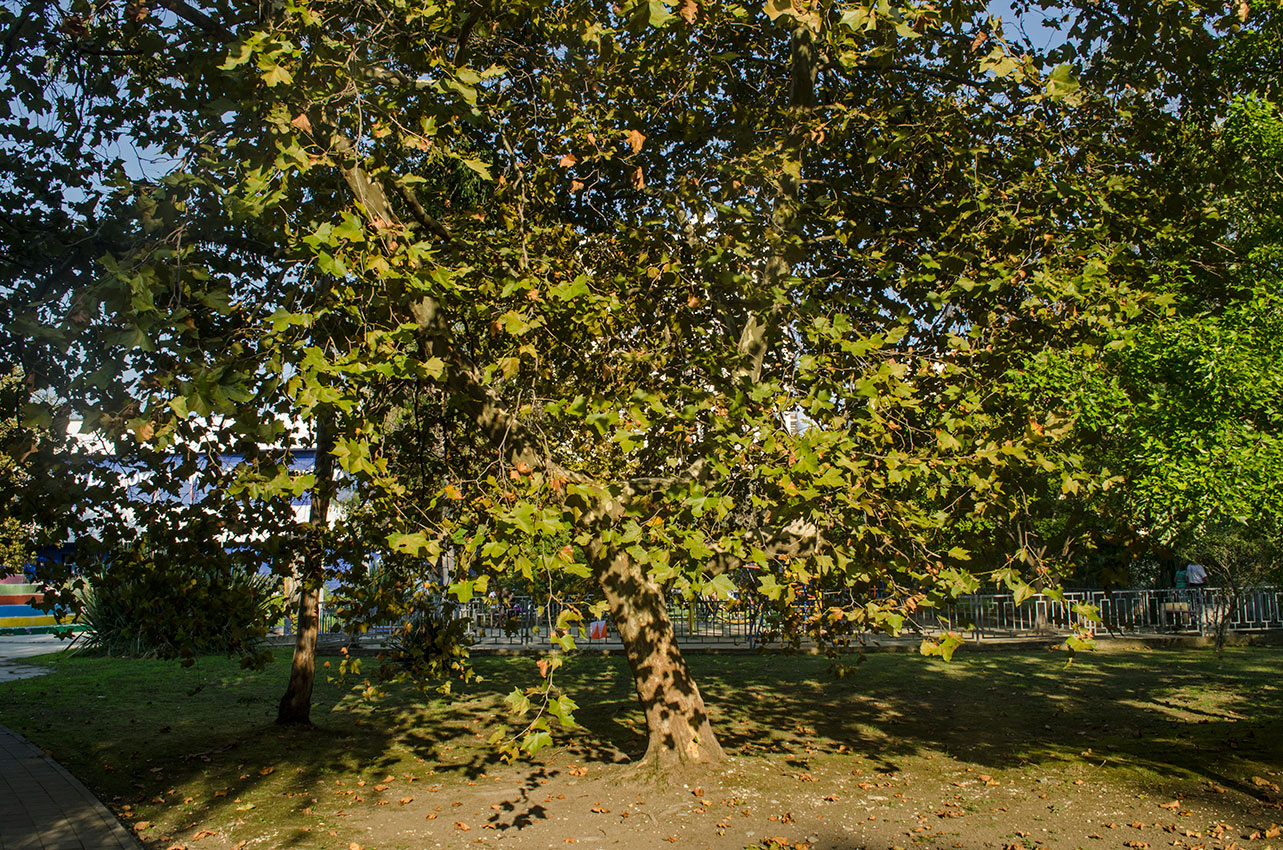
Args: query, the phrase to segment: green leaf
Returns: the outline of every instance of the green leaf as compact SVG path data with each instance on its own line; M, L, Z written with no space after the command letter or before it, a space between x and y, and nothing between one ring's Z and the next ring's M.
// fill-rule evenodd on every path
M462 159L463 164L486 180L489 181L494 180L487 164L478 159L472 158Z
M504 697L504 701L507 706L509 713L515 716L522 716L529 712L531 705L529 697L519 689L514 687L512 691Z
M726 600L732 597L737 589L734 583L725 572L716 576L704 584L703 593L710 594L721 600Z
M552 744L552 737L550 733L546 731L536 731L526 736L523 748L529 756L533 756L542 749Z
M474 597L475 583L470 580L461 580L452 584L448 587L447 592L455 595L457 599L460 603L467 603Z
M1046 86L1048 95L1054 100L1061 100L1075 94L1080 88L1080 84L1077 78L1073 75L1071 67L1063 63L1056 66L1049 74Z
M770 600L774 601L778 601L784 588L778 584L774 575L768 573L762 576L759 581L759 591Z
M951 661L953 654L963 643L962 639L955 634L949 633L938 639L924 638L920 646L920 654L924 656L938 656L947 662Z
M261 76L265 84L269 87L274 87L281 84L289 84L293 82L293 76L284 68L279 65L272 65L263 72Z

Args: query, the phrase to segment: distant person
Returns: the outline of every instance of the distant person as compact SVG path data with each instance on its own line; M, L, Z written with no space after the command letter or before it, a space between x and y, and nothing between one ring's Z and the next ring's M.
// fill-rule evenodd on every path
M1185 572L1187 585L1192 588L1199 588L1205 586L1207 579L1207 573L1206 569L1203 565L1196 563L1191 563L1187 565Z

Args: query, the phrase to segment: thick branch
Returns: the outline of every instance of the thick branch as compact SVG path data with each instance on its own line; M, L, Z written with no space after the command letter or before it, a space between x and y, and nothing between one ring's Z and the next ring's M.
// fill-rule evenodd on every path
M453 241L453 237L443 225L426 211L413 189L402 183L393 181L393 187L401 197L418 223L427 230L447 242Z
M163 5L177 16L208 31L222 33L227 36L231 36L230 31L221 24L200 10L181 0L164 0Z
M793 271L786 254L788 233L791 228L794 210L800 195L801 169L801 140L795 137L792 144L795 160L783 169L779 181L779 200L772 225L777 239L763 272L762 289L775 299L775 290ZM790 106L803 114L815 105L815 88L818 60L813 31L808 25L799 23L793 32L790 46L791 66ZM738 347L743 360L736 374L738 380L759 383L768 345L768 333L782 320L784 306L774 299L766 317L751 312L740 335Z

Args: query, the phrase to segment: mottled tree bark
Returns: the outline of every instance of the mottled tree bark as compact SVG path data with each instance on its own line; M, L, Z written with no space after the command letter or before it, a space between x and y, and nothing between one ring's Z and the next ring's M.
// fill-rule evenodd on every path
M320 596L324 578L325 546L323 531L328 525L328 511L333 489L333 438L331 424L322 416L317 418L316 439L315 481L311 496L307 537L299 579L299 597L296 627L296 639L288 685L279 703L276 723L281 724L310 724L310 708L315 675L316 646L319 632Z
M624 553L605 553L597 561L597 578L608 602L633 675L636 691L644 709L649 737L644 762L666 772L722 760L723 752L713 732L702 696L677 644L661 588L647 577L643 569Z

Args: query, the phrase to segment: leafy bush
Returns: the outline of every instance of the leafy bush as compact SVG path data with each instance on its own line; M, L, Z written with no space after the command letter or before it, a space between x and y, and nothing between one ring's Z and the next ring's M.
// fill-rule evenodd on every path
M183 658L187 664L196 653L223 653L258 659L269 625L284 614L276 576L253 574L233 563L185 568L143 556L131 556L92 572L80 592L79 620L88 630L81 636L82 648L124 657Z
M387 644L392 659L400 663L409 674L418 678L432 678L457 677L467 680L471 674L470 670L466 619L456 616L456 606L445 600L424 600L418 602L388 639Z

